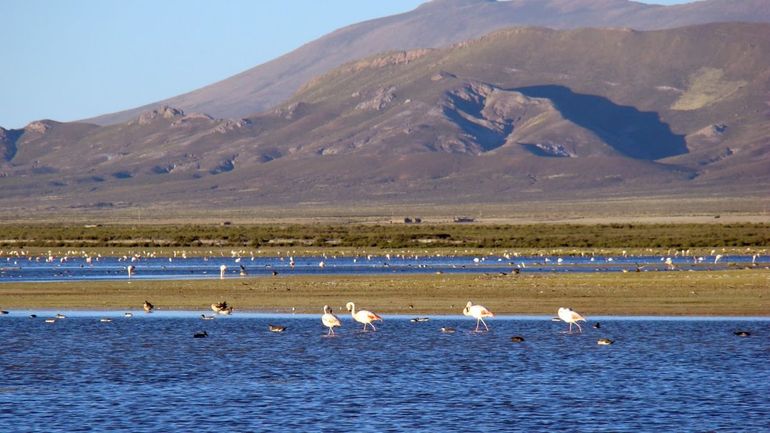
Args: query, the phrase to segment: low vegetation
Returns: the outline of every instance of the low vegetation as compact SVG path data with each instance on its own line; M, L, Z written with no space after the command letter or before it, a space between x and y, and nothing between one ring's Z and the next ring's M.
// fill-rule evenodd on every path
M770 246L770 223L694 224L607 224L587 225L565 224L499 225L457 224L422 224L280 225L274 224L252 225L102 225L20 224L0 225L0 248L57 247L170 247L191 248L200 247L249 248L286 247L339 248L464 248L479 249L512 248L518 249L563 248L591 249L604 248L644 248L667 249L746 247L761 248Z

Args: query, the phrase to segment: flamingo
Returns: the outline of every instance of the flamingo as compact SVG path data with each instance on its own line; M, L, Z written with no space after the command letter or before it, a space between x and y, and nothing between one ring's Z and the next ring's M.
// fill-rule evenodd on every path
M133 275L136 268L132 265L129 265L127 268L128 278L130 279L132 275Z
M326 335L334 335L333 327L340 327L341 323L339 319L332 313L332 309L327 305L324 305L323 309L324 313L321 318L323 325L329 328L329 333Z
M367 310L362 310L356 311L354 302L347 302L346 307L350 312L355 321L359 322L364 324L363 330L366 330L367 325L370 325L375 332L376 328L371 322L378 320L382 321L382 318L376 314Z
M569 329L568 333L572 333L572 325L575 324L578 328L581 334L583 330L577 322L582 321L587 321L584 317L570 308L562 307L558 309L558 317L563 321L569 323Z
M466 316L471 316L477 319L477 325L475 331L478 332L479 330L479 324L483 323L487 331L490 331L483 319L485 317L494 317L494 314L486 308L480 305L473 305L471 301L468 302L463 310L463 314Z
M224 279L225 273L227 269L227 266L223 264L220 267L220 279Z

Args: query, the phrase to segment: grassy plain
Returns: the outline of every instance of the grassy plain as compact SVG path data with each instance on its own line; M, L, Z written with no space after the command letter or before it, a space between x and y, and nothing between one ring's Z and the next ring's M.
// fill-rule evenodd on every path
M220 280L170 281L117 281L46 283L0 283L0 309L85 309L140 310L144 299L150 300L161 310L181 309L208 312L210 303L225 300L240 311L319 313L324 303L332 306L337 313L344 313L343 305L349 301L383 314L458 314L468 300L483 304L498 314L554 314L559 306L570 306L587 315L713 315L770 316L770 270L762 268L690 272L683 271L659 272L545 274L469 275L293 276L235 278Z

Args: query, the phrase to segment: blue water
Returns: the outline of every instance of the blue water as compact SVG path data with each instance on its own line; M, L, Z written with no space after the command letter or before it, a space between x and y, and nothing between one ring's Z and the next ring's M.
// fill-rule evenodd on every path
M286 275L352 275L405 273L409 274L430 273L510 273L516 270L520 272L593 272L648 271L671 271L660 256L608 257L570 256L566 257L542 256L512 257L490 256L433 256L425 255L414 257L361 256L357 257L296 257L293 267L287 257L255 257L231 258L225 257L157 258L142 257L134 261L120 257L103 257L94 259L89 265L84 257L56 258L48 262L46 257L0 257L0 283L4 282L106 280L127 279L127 266L135 266L134 279L205 279L220 278L220 265L226 265L225 278L238 278L243 268L249 276L266 276L275 273ZM698 263L691 257L671 257L676 271L723 269L733 266L752 266L752 256L726 256L714 264L715 257L708 256ZM756 259L756 266L766 267L770 265L770 256L761 256Z
M584 334L563 335L566 325L543 318L490 319L491 332L473 334L474 321L459 317L434 318L427 323L412 323L404 317L387 317L377 331L364 333L346 315L336 337L326 337L318 316L267 316L243 314L202 322L195 313L137 314L130 320L115 312L67 313L68 317L50 325L41 319L53 312L38 312L39 319L27 318L28 312L13 312L0 318L0 430L4 432L94 431L167 432L217 431L436 432L497 431L534 432L766 432L770 430L770 321L763 319L644 319L602 318L601 329L586 328ZM267 332L268 323L286 325L286 332L278 334ZM595 341L603 336L616 340L613 346L598 346ZM456 326L456 334L440 334L441 326ZM732 334L738 328L753 333L745 339ZM194 332L207 330L209 338L192 338ZM525 343L511 343L512 335L524 336ZM113 317L112 324L98 321L105 314Z

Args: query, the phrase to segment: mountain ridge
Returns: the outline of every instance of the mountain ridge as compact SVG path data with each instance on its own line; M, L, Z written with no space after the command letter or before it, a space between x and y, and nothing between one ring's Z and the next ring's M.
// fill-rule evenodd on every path
M555 28L602 27L629 27L639 29L668 28L717 21L770 21L770 8L765 0L705 0L689 4L668 6L643 4L625 0L572 0L438 1L433 0L405 13L366 21L341 28L308 43L289 53L228 78L181 95L135 108L83 120L104 125L129 120L143 111L163 105L173 106L189 111L205 112L216 117L242 117L271 108L282 102L309 80L344 63L386 51L441 47L483 35L497 29L513 26L543 26Z

